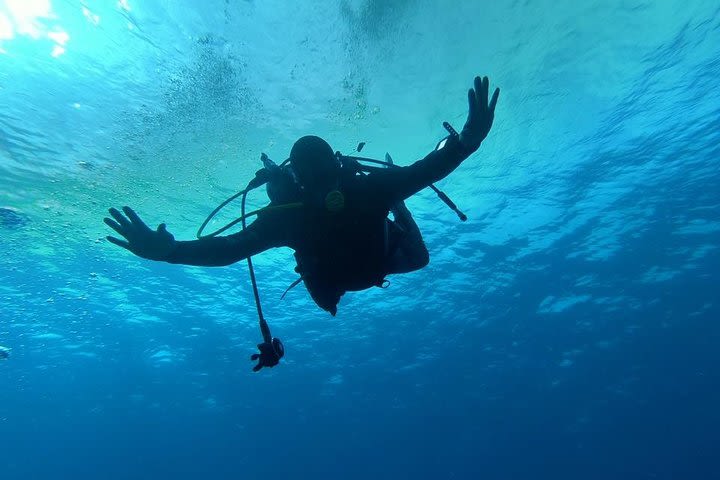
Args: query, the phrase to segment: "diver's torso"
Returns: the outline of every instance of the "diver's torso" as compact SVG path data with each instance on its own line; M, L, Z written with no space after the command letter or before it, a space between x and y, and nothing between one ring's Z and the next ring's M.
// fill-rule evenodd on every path
M303 207L293 233L293 244L298 262L298 271L309 281L318 286L342 290L360 290L381 284L386 272L385 268L386 250L386 225L387 209L373 201L358 183L353 182L343 186L344 206L339 212L331 212L324 208Z

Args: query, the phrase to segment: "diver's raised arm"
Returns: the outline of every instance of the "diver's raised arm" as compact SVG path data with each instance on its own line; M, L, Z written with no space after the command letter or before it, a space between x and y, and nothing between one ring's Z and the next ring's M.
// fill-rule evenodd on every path
M113 219L105 218L104 222L125 239L119 239L108 235L107 240L145 259L178 264L201 266L226 266L273 247L280 246L270 220L261 216L243 231L227 236L210 237L191 241L177 241L171 233L166 230L165 224L160 224L155 231L150 229L130 207L123 207L124 214L112 207L109 212Z
M420 190L445 177L458 167L462 162L478 149L483 140L487 137L493 123L495 109L499 95L499 89L495 89L492 98L488 102L489 78L474 77L474 87L468 90L468 102L469 106L467 120L460 134L451 135L441 148L435 150L422 159L409 166L384 170L372 175L372 182L377 182L376 190L390 198L386 200L390 203L408 198Z

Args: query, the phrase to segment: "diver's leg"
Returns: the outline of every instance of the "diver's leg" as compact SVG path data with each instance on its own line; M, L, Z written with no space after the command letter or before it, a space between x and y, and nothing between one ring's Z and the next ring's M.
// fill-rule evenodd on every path
M429 262L429 253L425 245L420 231L404 201L400 200L390 208L394 218L394 225L388 225L394 228L388 233L394 237L390 240L394 248L388 260L388 273L407 273L424 268ZM389 169L393 164L393 160L387 152L385 158Z
M392 232L389 233L393 236L390 240L394 247L388 260L388 273L407 273L424 268L429 262L429 253L423 240L422 235L410 212L403 202L399 202L393 206L392 211L394 218L394 227Z

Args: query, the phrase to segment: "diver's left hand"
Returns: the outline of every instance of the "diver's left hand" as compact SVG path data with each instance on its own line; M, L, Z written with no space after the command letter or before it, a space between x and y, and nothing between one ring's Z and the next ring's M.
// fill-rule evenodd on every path
M499 88L496 88L489 103L488 104L489 82L488 77L482 77L477 76L474 80L474 89L469 89L468 94L469 111L467 120L460 134L460 141L466 150L473 152L478 149L481 143L487 136L493 124L495 109L500 92Z

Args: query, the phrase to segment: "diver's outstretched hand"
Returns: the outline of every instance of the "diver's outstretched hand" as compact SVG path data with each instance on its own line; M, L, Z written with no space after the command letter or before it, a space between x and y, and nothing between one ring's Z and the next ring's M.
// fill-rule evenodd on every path
M488 134L493 124L495 109L500 92L499 88L496 88L489 103L488 104L489 84L488 77L482 77L477 76L474 80L474 89L469 89L468 94L469 111L467 120L460 134L460 140L463 146L468 150L473 152L477 149Z
M167 231L164 223L159 225L156 230L151 230L132 209L126 206L122 208L126 216L114 208L109 208L109 213L115 220L105 217L103 221L125 239L120 239L110 236L106 237L110 242L128 250L136 255L146 259L155 260L166 260L175 246L175 241L173 235Z

